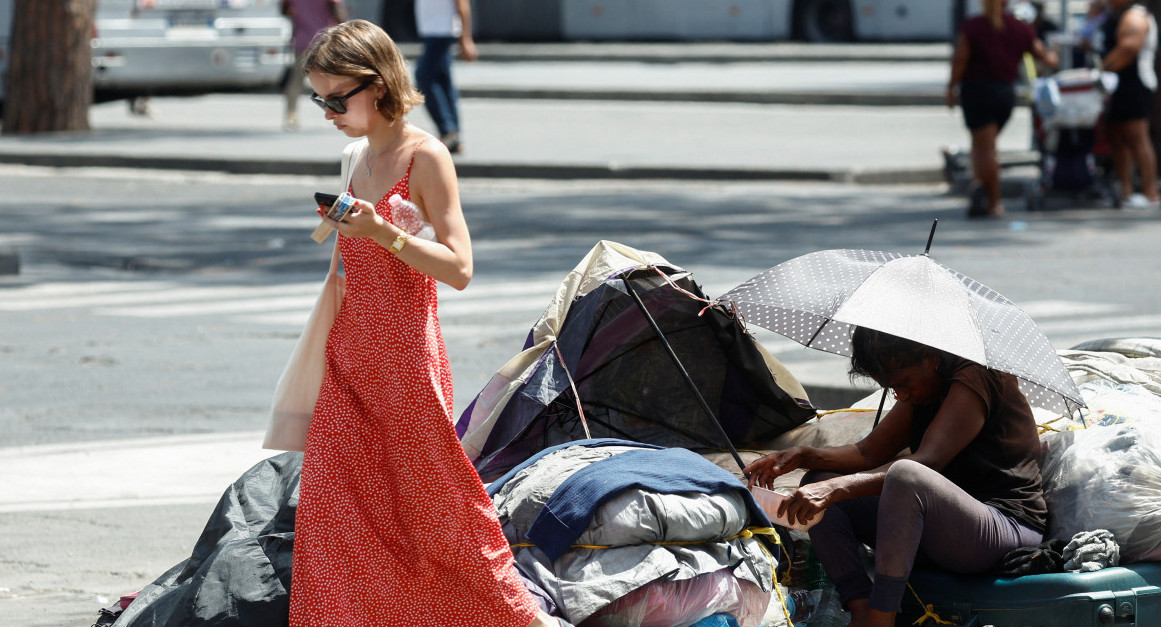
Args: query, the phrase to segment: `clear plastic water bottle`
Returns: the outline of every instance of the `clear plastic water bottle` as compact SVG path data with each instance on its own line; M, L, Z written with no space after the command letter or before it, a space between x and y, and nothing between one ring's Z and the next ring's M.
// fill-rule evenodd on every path
M413 236L431 241L435 240L434 228L427 222L423 220L421 212L418 206L411 202L403 199L399 194L393 194L388 200L392 214L391 219L394 224Z
M819 595L819 591L815 590L809 590L798 588L789 588L787 598L787 610L796 626L809 620L818 602Z

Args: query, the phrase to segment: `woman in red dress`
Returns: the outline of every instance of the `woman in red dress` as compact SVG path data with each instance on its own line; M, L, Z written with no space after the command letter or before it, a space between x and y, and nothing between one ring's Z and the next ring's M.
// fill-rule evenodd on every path
M322 31L305 56L305 72L328 121L350 138L365 137L352 146L350 192L358 202L342 222L335 222L346 281L345 295L327 342L327 371L307 436L296 521L290 625L513 627L557 624L540 611L518 575L492 503L457 440L452 423L452 380L438 320L436 280L462 290L470 282L473 267L469 234L461 209L453 163L446 146L406 122L403 116L423 99L412 87L403 58L385 32L367 21L355 20ZM422 207L436 234L435 241L411 237L392 222L388 199L396 193Z

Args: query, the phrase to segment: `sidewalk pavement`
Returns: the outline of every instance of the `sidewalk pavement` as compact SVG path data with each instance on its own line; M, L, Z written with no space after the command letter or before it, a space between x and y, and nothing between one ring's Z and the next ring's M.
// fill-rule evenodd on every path
M795 41L764 42L758 41L686 41L664 42L628 41L532 42L526 43L479 41L477 47L482 62L599 61L710 62L778 61L782 62L857 61L903 62L920 61L948 63L952 52L951 43L939 42L917 43L810 43ZM398 47L408 59L415 59L422 50L418 42L397 42Z
M462 102L464 153L455 158L460 177L531 178L666 178L723 180L799 180L874 183L938 182L943 179L941 147L968 143L957 112L931 107L813 107L735 104L470 99ZM90 133L28 136L0 135L0 162L54 166L88 166L212 170L244 174L290 174L323 175L337 172L340 150L350 139L333 129L311 103L301 102L299 131L282 130L282 97L273 94L221 95L153 99L154 118L134 117L121 101L93 106ZM1028 145L1028 118L1019 111L1001 141L1001 149L1017 150ZM415 110L409 118L423 129L435 130L423 110Z
M969 144L959 111L934 104L947 75L946 46L819 47L812 57L804 44L618 45L528 45L494 46L492 58L509 60L456 64L456 81L464 97L461 116L466 151L455 159L460 177L535 178L668 178L718 180L800 180L875 183L939 182L944 179L941 148ZM98 104L90 110L90 133L25 136L0 135L0 162L56 166L96 166L218 170L239 173L326 174L337 172L338 154L349 139L332 129L321 112L303 98L299 104L300 130L282 129L283 101L278 93L155 97L151 119L131 115L123 100ZM1028 111L1020 108L1000 138L1001 151L1026 154L1031 139ZM409 116L412 122L430 131L434 127L421 107Z
M0 514L25 512L216 503L226 487L251 466L279 452L261 448L263 432L233 432L218 434L173 436L55 445L0 447L0 476L24 479L9 481L0 495Z

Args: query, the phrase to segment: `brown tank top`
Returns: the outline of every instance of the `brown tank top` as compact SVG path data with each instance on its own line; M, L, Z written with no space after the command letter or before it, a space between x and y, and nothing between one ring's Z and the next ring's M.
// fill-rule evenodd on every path
M1047 509L1042 490L1041 463L1042 450L1037 427L1030 406L1018 387L1018 380L1013 375L989 369L968 360L960 360L952 367L951 380L965 385L983 399L987 414L985 423L979 434L943 469L942 474L980 501L1016 518L1034 530L1042 532L1046 529ZM934 419L938 406L915 407L909 441L913 450L917 449L925 432Z

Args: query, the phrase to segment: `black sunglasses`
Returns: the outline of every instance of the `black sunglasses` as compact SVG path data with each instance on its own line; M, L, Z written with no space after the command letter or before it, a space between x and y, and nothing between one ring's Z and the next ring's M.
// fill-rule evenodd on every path
M337 114L345 114L347 110L344 102L369 87L372 83L368 82L360 85L344 95L337 98L325 99L320 96L316 93L311 93L310 100L324 110L328 109Z

